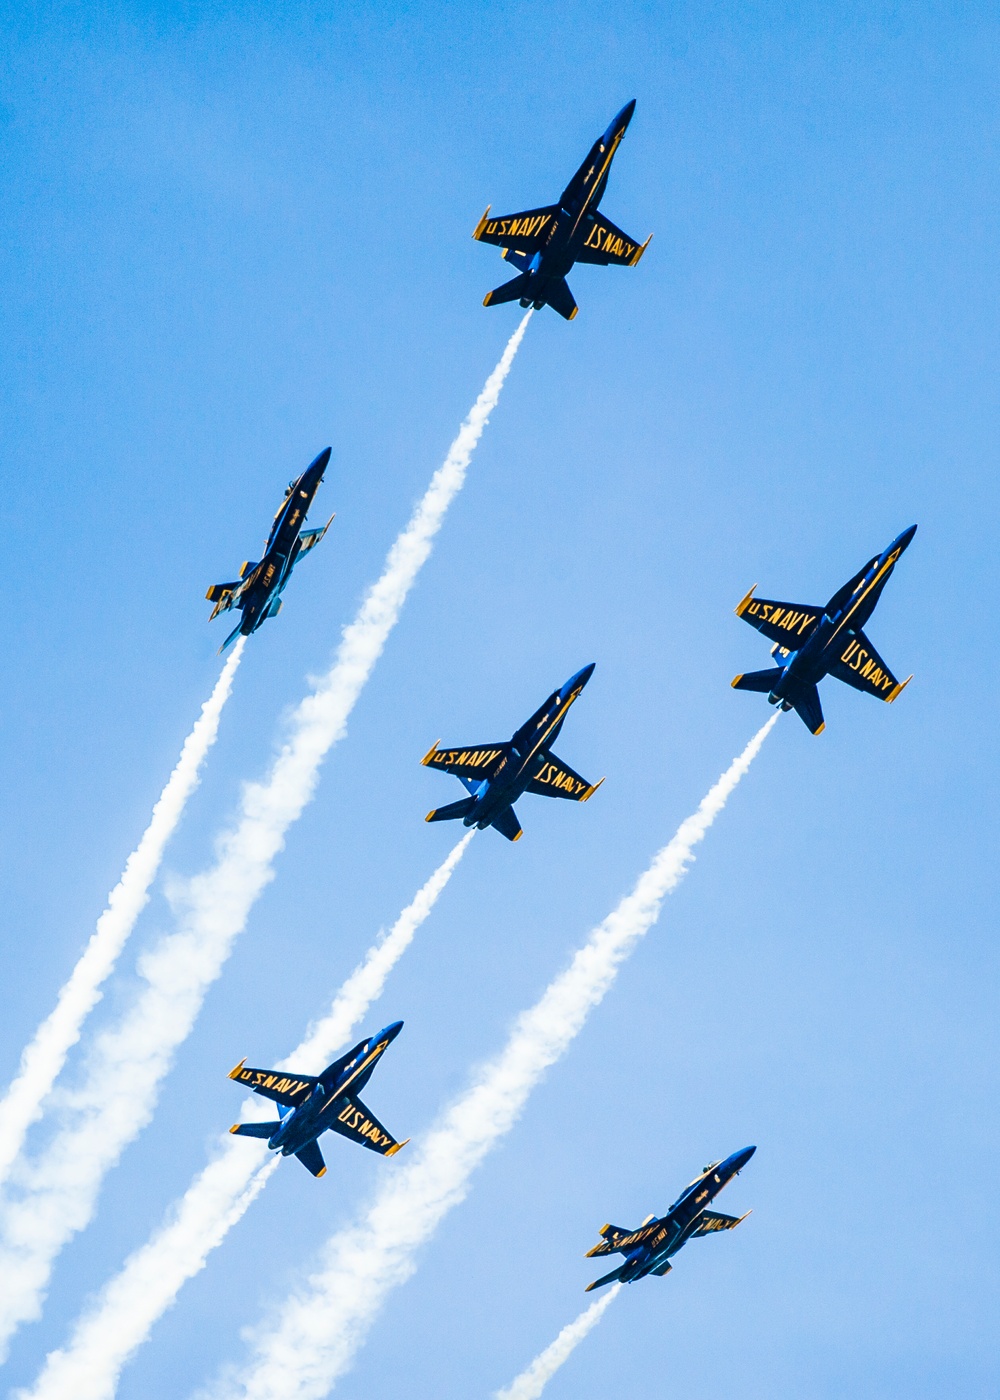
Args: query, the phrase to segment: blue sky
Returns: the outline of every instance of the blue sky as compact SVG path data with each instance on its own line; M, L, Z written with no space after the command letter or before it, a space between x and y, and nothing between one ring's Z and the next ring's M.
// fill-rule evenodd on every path
M921 526L868 630L893 669L916 680L891 709L828 681L823 736L783 718L655 930L383 1313L339 1395L489 1396L582 1308L596 1228L663 1209L704 1162L755 1141L758 1155L719 1205L755 1212L737 1234L685 1250L671 1276L626 1290L548 1392L588 1400L634 1384L688 1397L995 1395L998 1229L990 1167L997 1151L995 658L1000 22L993 7L970 5L345 5L4 7L0 20L3 539L6 549L0 972L8 992L0 1039L4 1082L76 959L219 670L203 591L258 548L286 480L333 444L316 518L338 518L246 655L203 783L167 856L167 870L90 1030L130 1004L136 956L171 924L164 883L203 868L246 780L265 771L284 714L320 670L516 323L518 308L481 308L505 266L469 236L487 202L502 212L549 202L623 102L639 99L602 207L632 235L656 234L638 270L576 270L577 321L537 314L432 558L268 889L164 1087L157 1117L106 1180L97 1221L61 1255L43 1318L16 1339L8 1384L27 1384L92 1293L160 1219L234 1113L233 1063L277 1061L447 851L457 832L421 819L460 790L418 763L431 742L502 740L571 671L598 663L559 745L574 768L608 780L588 806L523 802L524 841L479 835L371 1019L407 1021L369 1096L387 1126L416 1138L636 876L767 715L761 698L730 691L731 675L766 664L767 646L731 613L744 591L819 602L910 522ZM240 1330L278 1302L324 1238L368 1199L386 1163L332 1143L322 1182L286 1164L123 1376L122 1397L182 1396L243 1352Z

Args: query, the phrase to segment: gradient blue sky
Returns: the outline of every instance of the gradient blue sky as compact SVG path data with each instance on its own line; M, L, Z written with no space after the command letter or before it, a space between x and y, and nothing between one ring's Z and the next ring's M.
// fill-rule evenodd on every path
M744 590L819 602L908 523L921 525L868 630L894 670L917 678L891 709L828 681L822 737L784 718L653 933L382 1315L339 1395L488 1396L580 1311L597 1226L662 1210L704 1161L756 1141L757 1158L719 1204L755 1212L739 1233L686 1250L671 1277L628 1289L550 1387L553 1400L643 1391L679 1397L987 1397L998 1393L996 677L1000 15L977 4L368 4L4 5L0 38L4 649L0 1064L5 1082L91 930L219 668L203 591L258 548L284 484L329 441L335 454L317 508L338 518L271 623L250 644L205 779L168 854L167 877L201 870L245 780L263 773L285 712L326 659L520 315L480 306L506 265L469 236L484 206L513 210L552 200L615 110L639 99L603 207L630 234L656 236L637 271L577 269L578 320L536 315L468 479L387 651L164 1091L157 1118L106 1181L97 1221L60 1258L43 1320L17 1337L8 1383L28 1383L86 1299L160 1218L236 1108L230 1065L278 1059L456 838L421 818L460 789L418 763L430 742L503 739L565 676L592 659L598 667L559 744L569 763L607 784L586 808L525 800L520 844L481 834L370 1020L407 1022L368 1097L392 1130L417 1137L766 717L763 700L728 689L733 673L766 665L767 645L732 615ZM123 1376L126 1400L180 1397L243 1351L239 1330L280 1299L321 1238L353 1215L390 1165L332 1141L323 1182L287 1164ZM130 1002L136 955L171 923L162 881L91 1029Z

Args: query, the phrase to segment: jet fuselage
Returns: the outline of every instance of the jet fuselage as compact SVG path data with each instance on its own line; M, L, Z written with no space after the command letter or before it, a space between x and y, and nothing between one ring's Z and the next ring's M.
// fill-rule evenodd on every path
M316 458L297 480L290 484L284 499L275 516L265 547L263 557L249 573L243 586L238 604L244 614L239 630L242 635L248 636L259 627L271 611L290 577L301 548L301 531L331 455L329 447Z

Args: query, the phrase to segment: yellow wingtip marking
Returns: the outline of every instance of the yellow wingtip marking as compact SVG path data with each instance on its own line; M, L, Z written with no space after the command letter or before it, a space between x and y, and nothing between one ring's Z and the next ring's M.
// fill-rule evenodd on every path
M231 1079L236 1079L244 1066L246 1061L246 1056L234 1068L231 1072L230 1070L228 1077Z
M736 1226L744 1221L752 1212L752 1208L738 1218L735 1224L732 1228L736 1228Z
M643 244L638 249L630 264L633 267L637 265L643 255L651 240L653 234L651 233Z
M570 315L568 319L571 321L577 316L579 309L578 307L574 307L574 308Z
M432 822L436 814L437 809L433 809L432 811L427 814L425 818L425 822Z
M735 610L737 616L742 616L749 604L758 585L755 583L737 606Z
M912 673L906 680L896 685L891 693L886 699L886 703L892 703L913 678Z
M488 204L485 211L475 229L473 236L474 240L478 240L487 222L491 206Z
M739 683L743 678L743 673L741 673L735 677L731 683L731 688L737 688Z
M605 780L605 776L590 786L580 800L584 802L588 801L602 784Z
M421 761L424 766L426 766L437 752L440 740L436 740Z
M523 829L513 838L514 843L520 840L523 835Z
M817 736L822 733L825 729L826 726L825 721L813 732L815 736Z
M234 1124L229 1130L230 1134L236 1134L239 1132L240 1124Z
M410 1139L406 1139L401 1142L396 1143L392 1148L388 1149L384 1156L388 1157L393 1156L406 1146Z
M483 306L487 307L491 305L492 292L486 294L486 296L483 301Z
M316 1175L317 1179L322 1177L326 1174L327 1168L324 1164L324 1166Z
M589 1292L597 1287L596 1281L586 1287L584 1291Z

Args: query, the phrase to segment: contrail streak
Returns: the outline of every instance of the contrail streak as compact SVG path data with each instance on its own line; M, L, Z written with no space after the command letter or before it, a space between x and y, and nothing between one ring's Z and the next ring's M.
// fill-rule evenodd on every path
M260 1192L281 1159L275 1156L264 1162L260 1143L224 1134L213 1159L193 1181L164 1224L124 1264L75 1327L67 1347L50 1353L32 1389L18 1392L20 1400L104 1400L114 1394L122 1368L146 1339L158 1318L173 1304L183 1284L203 1268L211 1251L218 1246ZM374 944L338 992L327 1015L310 1027L304 1040L278 1068L306 1073L319 1072L346 1043L374 1000L380 996L388 976L435 905L475 833L471 831L461 839L384 936ZM245 1107L256 1111L260 1102L250 1097Z
M38 1028L22 1055L18 1072L0 1103L0 1187L5 1182L33 1123L42 1115L44 1104L74 1044L79 1040L83 1023L101 997L101 987L111 972L146 903L167 845L198 782L205 757L217 737L221 713L230 693L245 642L240 638L184 744L177 763L153 810L150 822L137 847L132 852L85 949L60 992L54 1009Z
M208 987L216 979L257 898L274 876L274 862L289 828L313 796L321 764L332 744L345 734L347 720L384 646L454 497L462 487L472 453L495 406L531 314L524 316L408 523L391 548L381 577L369 590L354 621L345 628L332 666L291 714L288 736L264 780L244 785L237 825L218 839L215 864L187 884L178 914L179 928L140 959L138 972L145 983L130 1012L96 1040L82 1086L67 1098L64 1122L41 1158L22 1168L19 1198L0 1209L0 1360L19 1324L38 1315L55 1257L70 1238L90 1222L101 1180L153 1114L160 1083L196 1019Z
M253 1331L253 1353L239 1373L222 1377L209 1394L262 1400L319 1400L348 1368L389 1292L413 1275L417 1250L430 1238L447 1212L466 1197L471 1175L498 1140L514 1126L530 1094L548 1068L561 1057L616 978L618 967L657 918L664 897L679 884L700 842L745 773L777 718L768 720L652 862L633 889L591 935L534 1006L519 1017L502 1052L478 1073L471 1086L445 1113L404 1167L387 1179L360 1222L332 1237L325 1246L318 1269Z
M495 1400L538 1400L549 1380L565 1362L579 1343L591 1332L623 1285L616 1282L610 1290L593 1303L571 1323L564 1327L555 1339L510 1385L495 1393Z

